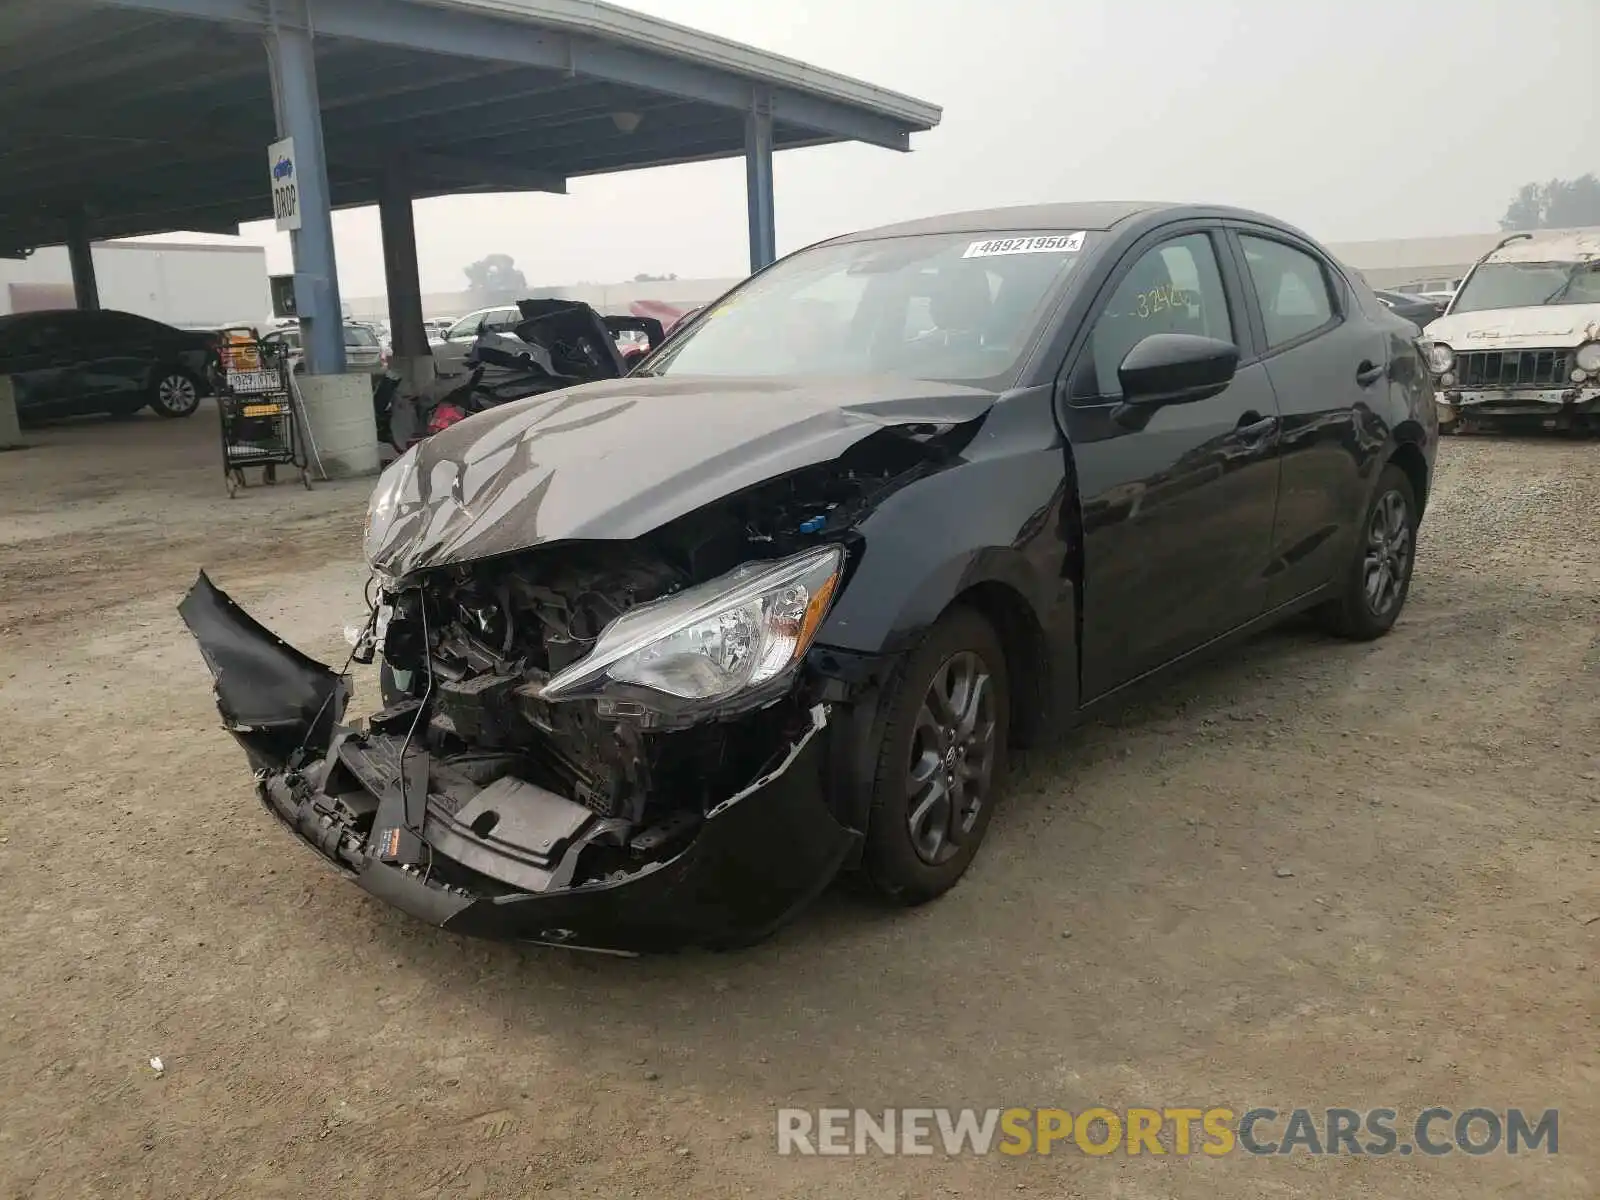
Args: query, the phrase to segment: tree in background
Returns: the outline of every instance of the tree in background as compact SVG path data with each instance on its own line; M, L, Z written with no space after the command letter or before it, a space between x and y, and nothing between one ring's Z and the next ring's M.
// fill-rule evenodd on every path
M495 252L463 269L469 281L469 289L481 306L510 302L525 297L528 291L528 284L522 272L515 267L512 256Z
M676 281L678 277L676 273L656 275L657 274L639 273L634 277L633 282L639 283Z
M1591 173L1572 180L1553 179L1546 183L1527 183L1521 187L1500 222L1503 231L1517 231L1547 228L1565 228L1600 225L1600 178Z

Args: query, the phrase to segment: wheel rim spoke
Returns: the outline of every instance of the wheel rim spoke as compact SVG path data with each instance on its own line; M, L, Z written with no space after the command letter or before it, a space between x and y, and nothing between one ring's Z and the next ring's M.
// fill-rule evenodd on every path
M947 729L954 726L956 719L956 712L950 693L954 659L936 675L925 701L925 705L931 712L938 724Z
M969 676L969 682L965 690L956 725L956 735L958 739L967 740L973 736L987 704L990 682L990 676L973 671Z
M1411 551L1411 535L1407 502L1397 491L1389 491L1380 498L1375 508L1368 532L1368 546L1363 563L1363 588L1369 608L1375 616L1384 616L1398 600L1406 580Z
M1410 533L1408 527L1403 526L1391 543L1391 552L1396 563L1402 569L1409 558L1410 552Z
M911 754L907 774L908 828L914 848L923 860L937 866L955 855L980 818L992 779L996 731L992 676L981 658L969 650L954 654L934 673L913 727Z
M930 862L939 862L947 846L948 817L945 810L949 807L950 796L943 777L936 776L912 811L909 820L912 839L920 855Z
M923 794L933 784L937 782L943 758L934 750L928 749L916 760L908 777L907 795L914 799Z

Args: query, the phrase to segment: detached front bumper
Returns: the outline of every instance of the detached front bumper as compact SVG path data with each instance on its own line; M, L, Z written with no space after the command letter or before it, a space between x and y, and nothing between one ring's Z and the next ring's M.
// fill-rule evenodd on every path
M731 946L761 939L824 889L859 844L860 834L837 821L824 799L826 708L812 709L810 725L767 772L711 809L678 851L574 884L583 856L606 837L608 821L579 804L527 782L503 776L480 788L431 780L427 750L407 744L406 731L375 716L368 730L341 724L346 689L341 678L295 651L255 623L203 576L180 607L215 676L218 707L255 767L258 795L266 810L310 848L366 891L426 922L464 934L630 954L692 946Z

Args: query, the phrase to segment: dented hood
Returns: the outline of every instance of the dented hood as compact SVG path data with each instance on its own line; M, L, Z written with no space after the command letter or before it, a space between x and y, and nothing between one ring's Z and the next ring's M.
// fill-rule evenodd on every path
M1426 326L1425 338L1446 344L1456 351L1573 348L1591 340L1600 340L1600 304L1562 304L1468 312L1441 317Z
M831 460L876 430L892 426L954 424L976 419L994 405L995 393L953 385L883 377L743 378L636 377L588 384L499 406L456 424L422 442L391 465L379 482L369 511L365 550L372 567L396 579L423 568L496 556L564 539L631 539L733 492L799 468Z

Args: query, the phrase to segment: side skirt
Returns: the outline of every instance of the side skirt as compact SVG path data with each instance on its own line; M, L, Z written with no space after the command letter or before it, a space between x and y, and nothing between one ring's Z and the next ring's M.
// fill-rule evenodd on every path
M1080 706L1067 723L1069 727L1104 715L1107 711L1119 708L1197 664L1208 661L1216 655L1319 605L1336 597L1339 584L1330 582L1274 608L1252 620L1128 681Z

